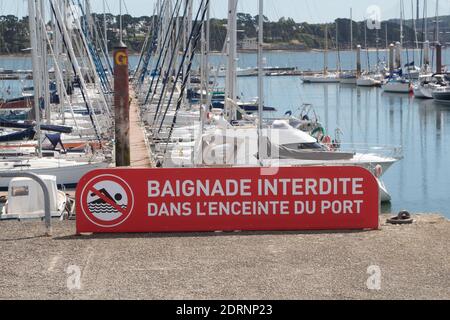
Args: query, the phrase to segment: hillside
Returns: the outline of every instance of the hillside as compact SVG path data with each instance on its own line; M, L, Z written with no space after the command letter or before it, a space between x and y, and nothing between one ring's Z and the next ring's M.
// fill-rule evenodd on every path
M282 18L277 21L269 21L265 16L265 41L268 49L291 50L300 50L323 49L325 42L325 31L328 27L329 48L336 48L336 35L339 42L339 49L348 49L350 45L350 19L336 19L334 23L324 24L310 24L305 22L299 23L290 18ZM0 17L0 54L17 54L29 47L28 17L20 18L10 15ZM132 51L139 52L149 29L152 24L154 17L133 17L129 15L123 15L124 39ZM385 47L387 43L399 41L400 35L400 29L399 20L390 20L382 23L381 30L367 30L367 47ZM256 38L257 34L256 28L258 17L243 13L238 13L239 40ZM226 37L226 19L211 19L211 48L215 51L221 51ZM108 38L111 46L118 42L118 16L106 15L108 27ZM360 44L364 46L365 40L365 22L353 22L353 45ZM444 16L440 19L440 42L444 44L450 43L450 16ZM415 39L413 21L405 21L404 28L404 46L409 47L415 47ZM98 27L98 34L102 34L103 16L94 14L93 19ZM422 33L424 22L420 20L416 22L419 43L423 41L424 37ZM435 27L430 18L428 28L430 41L435 41Z

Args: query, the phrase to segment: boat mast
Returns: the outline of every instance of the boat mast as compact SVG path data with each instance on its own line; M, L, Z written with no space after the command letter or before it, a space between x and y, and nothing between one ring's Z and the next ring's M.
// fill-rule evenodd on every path
M386 22L385 25L385 47L387 51L389 49L388 34L388 22Z
M235 101L237 97L236 92L237 91L236 84L237 44L237 17L236 13L237 7L237 0L228 0L228 24L227 51L228 61L226 81L226 92L225 111L225 115L227 119L236 120L237 117L236 110L233 105L228 99Z
M379 72L380 58L379 47L379 43L380 39L379 35L379 31L380 30L376 29L376 57L377 61L376 64L376 69L377 75Z
M85 10L87 29L91 35L94 35L94 30L93 19L91 13L91 7L90 2L89 0L85 0Z
M103 16L104 40L104 45L106 57L108 60L108 51L109 53L108 44L108 32L106 14L106 0L103 0Z
M187 8L187 14L184 18L184 23L185 29L184 27L183 48L183 52L187 52L186 59L189 61L192 54L192 46L190 40L189 42L189 37L192 33L193 21L193 4L192 0L185 0L185 8ZM186 84L186 93L189 93L191 90L191 81L189 80ZM187 75L187 64L183 64L183 76ZM186 105L186 96L184 96L183 99Z
M435 26L436 32L436 44L439 44L440 38L439 34L440 36L439 19L439 0L436 0L436 28Z
M64 44L65 44L69 59L76 77L78 77L83 99L86 105L87 110L89 113L98 140L101 141L102 128L99 124L95 110L94 112L93 104L89 95L86 94L87 90L87 85L80 66L77 55L75 53L74 49L69 32L65 23L65 17L62 13L60 9L57 5L59 2L56 0L50 0L50 4L52 8L56 20L61 32Z
M336 41L337 59L337 70L339 74L341 70L340 47L339 46L339 36L338 32L339 32L338 20L336 20Z
M51 120L50 99L49 84L48 63L47 42L43 40L46 38L46 23L43 25L38 22L42 21L46 22L45 14L45 8L43 0L37 0L35 8L36 18L37 42L39 44L39 48L40 66L39 70L41 82L40 84L42 88L41 95L43 99L46 123L50 124Z
M206 42L205 69L206 83L207 105L209 107L211 96L209 84L210 84L210 64L209 57L211 49L210 42L210 28L211 2L208 2L207 7L206 36Z
M428 4L427 0L424 0L424 34L423 55L423 69L424 73L429 71L430 61L430 43L428 39Z
M210 3L208 1L206 9L206 21L202 25L202 43L201 72L201 102L203 105L207 105L209 101L209 63L210 41L210 34L209 36L210 28L210 22L209 24L210 16Z
M367 42L367 27L365 24L364 31L364 36L365 46L367 62L367 68L366 72L369 73L371 72L370 59L369 54L369 50Z
M261 163L263 152L262 154L263 148L262 129L263 121L264 99L264 89L263 66L263 59L264 37L264 0L259 0L259 13L258 20L259 18L258 37L258 98L259 96L258 103L258 157Z
M424 41L427 41L428 39L428 1L426 0L424 0L424 13L425 17L424 18Z
M33 74L34 90L34 113L36 124L36 137L38 144L38 157L41 158L42 156L41 128L40 105L40 86L39 65L39 61L37 49L37 36L36 13L36 0L28 0L29 21L30 35L32 58Z
M400 0L400 43L403 48L403 36L404 38L403 29L403 11L404 7L403 4L403 0Z
M419 50L419 42L417 30L417 25L418 19L416 20L414 16L414 5L413 0L411 0L411 6L413 18L413 26L415 38L416 49ZM418 2L417 3L417 10L419 9ZM414 53L414 59L415 61L415 57L416 53ZM418 10L417 12L417 17L418 15Z
M120 28L119 26L120 32L120 44L122 47L123 43L123 26L122 9L122 0L119 0L119 22Z
M326 23L325 28L325 39L324 62L324 75L328 74L328 26Z
M353 50L353 12L351 7L350 10L350 50Z
M416 16L416 21L419 21L420 17L420 0L417 0L416 3L416 11L417 9Z

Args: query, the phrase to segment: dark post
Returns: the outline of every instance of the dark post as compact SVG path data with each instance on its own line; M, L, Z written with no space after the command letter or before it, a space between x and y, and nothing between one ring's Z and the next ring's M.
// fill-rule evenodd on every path
M126 167L130 166L130 137L129 139L130 125L129 116L130 110L129 87L128 51L125 45L122 44L114 49L114 71L115 113L115 143L116 165L118 167Z
M393 57L395 56L394 51L394 44L390 44L389 49L389 70L391 78L393 76L395 67L394 66L395 62L394 61L395 58Z
M361 45L357 45L357 55L356 59L357 63L357 75L358 79L360 77L362 72L361 61Z
M442 74L442 46L439 42L437 45L436 43L436 74Z

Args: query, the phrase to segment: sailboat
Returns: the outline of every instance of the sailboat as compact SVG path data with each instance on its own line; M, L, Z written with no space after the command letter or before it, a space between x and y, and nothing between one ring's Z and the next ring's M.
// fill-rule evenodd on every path
M433 99L433 93L435 90L439 91L437 95L440 101L445 100L445 88L448 84L446 81L441 69L442 61L437 61L436 66L436 73L433 74L430 67L430 43L428 37L427 0L424 4L425 8L424 27L425 40L422 51L423 55L422 67L420 71L420 75L413 87L414 95L416 98L423 99ZM439 44L439 15L438 11L439 3L437 0L436 7L436 44L437 59L441 59L441 48Z
M341 72L339 76L340 82L342 84L353 85L357 84L358 74L359 76L360 70L360 59L359 61L357 56L357 69L356 73L352 72ZM350 51L353 52L353 25L352 8L350 11L350 39L351 37L350 46ZM338 25L337 23L336 21L336 25ZM337 46L339 46L338 43ZM336 37L337 39L337 34Z
M307 166L360 166L372 171L379 179L400 157L379 155L375 151L363 153L350 150L344 151L340 149L340 143L327 137L320 141L306 132L292 126L289 119L282 119L270 121L263 120L262 115L264 100L262 72L258 74L259 107L257 117L247 117L242 121L228 121L227 112L212 114L205 121L200 135L192 134L192 140L180 141L173 140L170 144L165 144L161 152L157 152L157 159L158 165L166 167L228 166ZM239 110L239 106L233 99L227 98L227 108ZM383 194L383 200L389 200L390 196L386 190ZM258 61L261 69L261 52ZM272 151L269 156L263 149ZM262 33L262 25L259 29Z
M396 72L391 73L386 83L382 85L383 91L389 93L401 93L408 94L412 92L412 86L411 81L403 76L401 65L401 57L402 47L400 42L397 42L395 50L396 60L397 67Z
M32 111L34 112L34 120L28 123L5 121L1 121L1 126L8 129L2 138L4 148L11 151L15 146L10 144L29 138L30 142L24 142L35 148L36 152L22 155L5 157L0 162L0 172L30 172L40 175L48 175L55 176L57 184L68 187L75 186L84 174L92 170L109 167L109 161L99 160L92 156L76 158L72 158L64 153L46 153L43 144L44 140L51 137L43 132L47 131L61 133L68 135L72 134L72 128L68 126L69 122L65 120L63 112L63 122L66 126L61 126L55 119L55 112L60 106L53 105L50 96L47 61L48 49L53 50L46 27L43 1L28 0L30 32L32 52L34 90ZM88 92L84 79L85 75L77 62L78 58L71 47L73 39L66 29L66 23L60 11L66 4L51 0L52 11L59 27L55 32L64 42L80 84L81 94L85 103L89 100L89 95L93 96L98 90L92 86ZM63 73L57 63L55 63L57 79L58 82L63 82ZM0 179L0 189L7 189L11 179ZM94 108L89 111L90 117L96 118L96 113ZM58 90L62 99L65 95L66 88ZM73 124L78 126L77 119L73 118ZM91 126L99 125L92 121ZM95 77L95 71L92 71L93 77ZM87 41L83 37L81 41ZM19 129L25 131L13 131ZM84 140L78 140L80 144ZM54 60L56 55L52 54ZM44 111L40 110L42 105ZM58 136L60 141L62 136Z
M310 75L305 75L301 77L301 80L305 83L339 83L340 81L339 74L337 73L332 73L328 71L328 25L326 25L325 28L325 38L324 61L324 68L323 73L321 73Z
M403 0L400 0L400 41L396 43L395 48L395 58L396 70L390 74L388 79L386 83L382 87L384 92L393 93L403 93L408 94L412 92L412 86L410 78L406 77L403 70L402 65L402 60L403 42L404 36L403 29L404 15L404 11ZM407 64L408 69L410 64Z

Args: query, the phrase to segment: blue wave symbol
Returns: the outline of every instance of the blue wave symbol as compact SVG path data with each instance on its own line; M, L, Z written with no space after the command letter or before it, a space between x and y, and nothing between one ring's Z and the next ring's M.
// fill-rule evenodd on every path
M103 214L114 214L121 213L112 206L108 204L103 204L91 203L93 204L89 204L88 207L91 212ZM120 207L124 210L128 207L126 206L122 206Z

